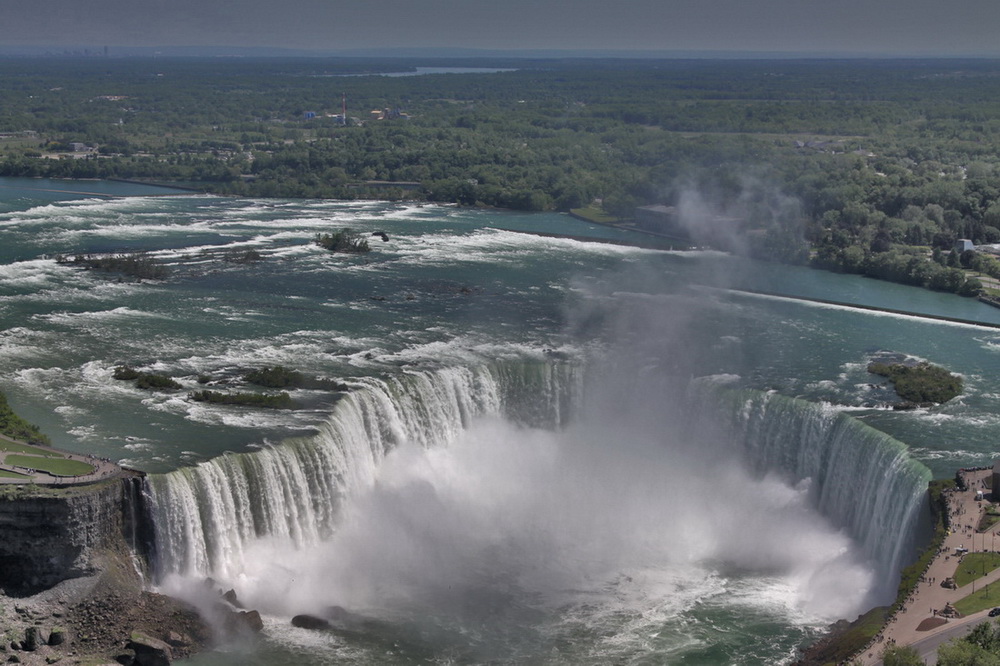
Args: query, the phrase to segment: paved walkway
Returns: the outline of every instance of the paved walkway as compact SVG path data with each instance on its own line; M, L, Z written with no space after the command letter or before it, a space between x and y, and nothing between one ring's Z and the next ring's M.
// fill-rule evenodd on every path
M976 501L976 490L986 490L983 482L991 475L991 470L964 472L968 491L947 491L947 499L952 529L938 553L902 609L889 620L879 639L869 645L859 658L865 666L881 664L880 656L883 649L892 642L898 645L910 645L938 634L952 631L958 626L979 622L988 617L988 609L967 617L947 619L942 625L926 630L919 630L919 625L926 620L937 617L947 604L953 604L987 584L1000 580L1000 569L995 570L965 586L954 590L942 586L940 582L955 575L963 558L955 552L960 548L967 548L969 552L996 551L1000 548L1000 522L982 534L975 530L988 503L984 501ZM997 592L996 606L1000 606L1000 592Z
M101 481L116 477L121 475L122 469L115 463L109 460L85 455L76 454L46 446L29 444L1 435L0 439L17 444L32 447L56 454L65 459L78 461L94 466L94 472L77 476L55 476L45 472L7 464L6 459L8 455L31 455L14 452L0 451L0 469L15 472L25 476L15 477L0 476L0 484L25 484L34 483L40 485L76 485Z

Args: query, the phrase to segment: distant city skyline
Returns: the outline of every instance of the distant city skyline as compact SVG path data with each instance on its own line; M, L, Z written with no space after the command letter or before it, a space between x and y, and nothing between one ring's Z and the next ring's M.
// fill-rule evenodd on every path
M950 56L975 55L1000 56L1000 3L995 0L881 0L622 0L613 3L606 0L382 0L375 2L328 0L115 0L0 0L0 51L18 47L111 49L126 47L238 47L328 51L413 48L447 48L495 50L682 51Z

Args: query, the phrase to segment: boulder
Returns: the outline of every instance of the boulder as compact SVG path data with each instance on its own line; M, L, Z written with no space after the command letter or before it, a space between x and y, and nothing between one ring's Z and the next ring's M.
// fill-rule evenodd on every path
M243 633L247 632L255 634L260 633L263 629L263 622L258 611L255 610L234 612L230 611L225 621L227 630L232 633Z
M40 647L45 644L45 638L40 628L32 626L25 629L25 638L21 644L21 648L26 651L35 651Z
M244 607L239 601L236 593L234 589L230 589L222 595L222 598L233 606L233 607L242 609Z
M322 618L306 614L293 616L291 623L293 626L306 629L315 630L329 629L331 627L330 622Z
M60 645L64 643L66 639L66 632L62 629L53 629L50 634L48 640L48 646L56 646Z
M134 663L140 666L169 666L172 656L171 647L165 642L138 631L134 631L127 647L136 653Z

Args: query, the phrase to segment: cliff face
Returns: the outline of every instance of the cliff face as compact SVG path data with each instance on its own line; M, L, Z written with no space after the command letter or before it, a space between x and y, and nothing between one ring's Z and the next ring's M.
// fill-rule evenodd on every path
M99 567L98 554L103 551L123 552L133 543L137 528L134 486L137 478L124 478L93 485L64 489L8 489L0 498L0 588L9 593L28 594L51 587L63 580L97 573Z

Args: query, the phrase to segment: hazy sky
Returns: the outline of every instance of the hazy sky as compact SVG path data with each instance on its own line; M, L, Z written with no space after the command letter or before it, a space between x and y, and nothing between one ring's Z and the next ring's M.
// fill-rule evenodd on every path
M783 51L929 54L933 55L1000 54L1000 0L147 0L0 0L0 47L32 45L89 47L197 45L285 47L323 50L392 47L454 47L500 49L585 49Z

